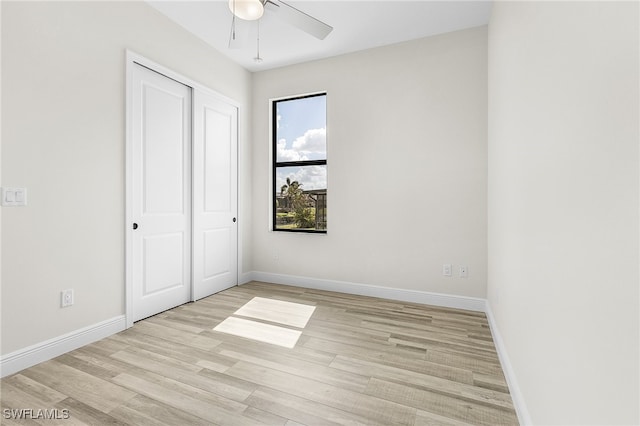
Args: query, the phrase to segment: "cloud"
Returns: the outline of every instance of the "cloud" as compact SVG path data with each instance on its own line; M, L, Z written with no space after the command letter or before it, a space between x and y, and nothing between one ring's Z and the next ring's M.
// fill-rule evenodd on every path
M286 182L287 176L292 181L298 181L302 186L302 190L327 189L327 173L326 166L304 166L306 167L284 168L280 168L277 170L276 181L276 190L279 194L280 189Z
M305 156L301 156L299 152L295 150L286 148L286 139L280 139L277 144L277 161L300 161L309 160Z
M306 131L304 135L299 137L293 142L292 147L293 149L309 159L322 159L326 158L326 128L319 129L310 129Z
M298 161L326 159L326 128L320 129L311 129L306 131L304 135L295 139L291 145L291 148L287 148L287 142L284 138L279 140L277 144L277 161Z

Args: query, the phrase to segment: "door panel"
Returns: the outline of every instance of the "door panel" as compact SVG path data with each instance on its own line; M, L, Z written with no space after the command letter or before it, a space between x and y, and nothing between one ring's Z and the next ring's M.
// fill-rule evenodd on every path
M194 298L198 299L228 288L237 284L237 108L207 93L196 91L194 95L194 112L193 215L193 272Z
M182 120L190 106L184 104L184 93L173 93L162 88L153 86L150 82L145 82L142 87L143 113L142 153L144 180L144 214L159 213L184 213L185 165L183 139L185 135ZM178 84L170 80L169 82Z
M204 133L205 167L204 171L205 213L227 212L231 211L231 187L232 183L231 168L231 140L234 117L227 111L219 111L209 106L205 106L204 116L205 122Z
M181 286L183 282L184 233L176 233L174 234L156 235L147 237L143 237L143 265L144 267L142 297L144 298L161 291L170 290Z
M219 275L230 273L230 256L229 249L231 242L230 230L224 228L205 231L204 246L204 280L212 279Z
M191 300L191 89L186 86L141 66L136 65L133 72L132 121L132 165L133 221L139 225L133 232L132 242L133 288L133 311L134 321L150 316Z

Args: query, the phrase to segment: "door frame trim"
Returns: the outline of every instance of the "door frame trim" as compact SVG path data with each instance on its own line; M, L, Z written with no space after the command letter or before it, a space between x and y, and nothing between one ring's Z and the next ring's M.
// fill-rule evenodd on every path
M125 314L126 329L132 326L134 322L133 307L133 230L131 226L133 222L133 190L132 186L133 164L132 160L133 146L133 71L136 64L142 66L196 90L208 93L237 108L240 117L241 106L238 102L221 94L210 88L184 76L139 54L127 49L125 63L125 189ZM241 255L242 251L241 232L242 222L239 209L240 167L238 167L237 178L238 204L236 208L238 212L238 224L236 232L237 244L236 259L237 257L236 285L240 283L239 274L242 262ZM238 125L237 134L238 142L237 161L240 166L240 126ZM194 301L194 289L191 285L191 300Z

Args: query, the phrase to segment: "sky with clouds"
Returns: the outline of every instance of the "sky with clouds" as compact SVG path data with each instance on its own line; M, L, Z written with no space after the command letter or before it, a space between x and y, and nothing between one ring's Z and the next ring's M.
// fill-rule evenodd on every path
M277 127L276 131L277 145L277 162L326 159L326 96L315 96L304 98L277 102L276 109ZM278 168L276 175L276 190L279 192L287 177L302 184L302 190L323 189L327 188L326 166L308 166L304 167L292 167Z

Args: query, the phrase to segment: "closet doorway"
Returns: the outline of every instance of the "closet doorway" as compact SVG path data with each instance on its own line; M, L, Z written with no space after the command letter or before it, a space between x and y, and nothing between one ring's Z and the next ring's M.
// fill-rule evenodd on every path
M127 158L126 305L127 325L176 306L208 296L237 284L237 129L238 107L214 92L129 52L127 66Z

